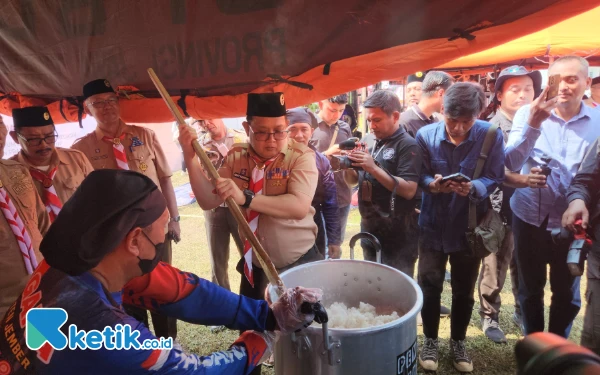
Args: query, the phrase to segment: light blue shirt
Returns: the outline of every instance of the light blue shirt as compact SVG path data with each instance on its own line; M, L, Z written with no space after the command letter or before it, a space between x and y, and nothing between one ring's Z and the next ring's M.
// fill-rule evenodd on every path
M590 146L600 135L600 111L590 108L582 103L580 112L567 122L559 118L553 110L549 119L544 121L539 129L532 128L527 123L530 109L529 105L524 106L518 110L514 117L513 124L505 149L505 163L507 168L512 171L519 171L523 174L530 174L530 169L543 164L541 159L545 154L553 160L548 164L552 171L547 180L548 188L533 189L528 187L517 189L511 200L511 207L515 215L525 222L539 227L548 216L548 230L560 227L562 215L568 206L566 195L569 186Z

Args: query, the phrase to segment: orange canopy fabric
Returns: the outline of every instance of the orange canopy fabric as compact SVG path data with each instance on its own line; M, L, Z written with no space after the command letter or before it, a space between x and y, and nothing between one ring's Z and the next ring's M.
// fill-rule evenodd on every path
M8 0L0 6L0 112L9 116L12 108L35 104L47 104L56 123L73 122L83 116L80 98L82 85L91 79L108 78L114 86L127 87L120 100L122 120L134 123L151 123L173 121L172 116L158 95L146 73L147 67L152 67L184 112L196 118L235 117L245 115L246 93L284 91L287 107L303 105L380 81L439 66L465 55L491 48L515 38L527 35L600 5L600 0L532 0L520 3L473 0L404 0L400 3L389 0L276 0L214 0L201 2L192 0L92 0L77 2L66 0L47 0L43 2Z
M477 67L490 66L495 64L539 57L548 61L546 55L555 56L574 54L586 57L595 55L600 53L600 33L596 32L596 28L600 20L600 7L597 7L531 34L518 38L498 46L479 52L468 55L441 65L437 68L448 70L458 70L463 69L471 71ZM535 60L531 63L535 64Z

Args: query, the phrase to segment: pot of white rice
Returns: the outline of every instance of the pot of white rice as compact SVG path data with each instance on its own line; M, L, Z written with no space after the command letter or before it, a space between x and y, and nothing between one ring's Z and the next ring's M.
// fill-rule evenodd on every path
M280 375L343 375L357 374L372 375L398 375L417 374L417 316L422 306L422 292L414 280L396 269L372 262L353 260L326 260L303 265L284 272L281 277L287 287L317 287L323 289L323 303L329 315L329 322L322 326L315 324L297 333L282 336L276 344L275 353L275 374Z

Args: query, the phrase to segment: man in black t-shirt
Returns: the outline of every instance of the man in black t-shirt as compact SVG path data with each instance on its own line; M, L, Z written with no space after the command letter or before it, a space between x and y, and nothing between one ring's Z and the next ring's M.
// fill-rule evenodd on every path
M389 91L380 90L373 93L364 103L365 115L370 128L376 139L376 143L368 152L354 151L347 157L354 162L353 166L363 170L345 170L346 181L351 185L359 184L358 198L361 217L361 231L370 233L376 236L382 245L382 262L399 270L413 277L417 254L415 242L418 238L418 228L410 228L412 222L410 218L414 211L413 199L417 190L422 162L422 153L416 142L403 128L399 127L400 103L397 96ZM369 241L361 241L365 260L375 261L376 250Z

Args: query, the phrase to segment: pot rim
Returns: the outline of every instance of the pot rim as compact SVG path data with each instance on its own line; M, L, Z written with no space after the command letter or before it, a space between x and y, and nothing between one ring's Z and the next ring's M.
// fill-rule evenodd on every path
M393 271L398 274L411 284L416 293L416 300L414 306L400 318L382 325L364 328L355 328L351 329L343 328L328 328L328 332L349 335L359 335L363 334L389 330L394 328L399 325L413 319L416 319L418 312L422 309L423 299L423 295L421 290L417 283L410 277L404 273L392 267L382 264L374 262L362 260L338 259L328 259L304 264L285 271L280 275L282 279L289 273L314 266L315 265L330 262L342 262L346 263L351 262L358 262L363 263L370 267L377 267L386 268ZM321 327L317 327L312 325L306 328L306 330L313 331L317 330L321 333Z

